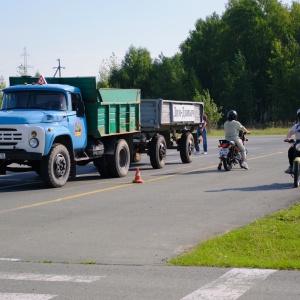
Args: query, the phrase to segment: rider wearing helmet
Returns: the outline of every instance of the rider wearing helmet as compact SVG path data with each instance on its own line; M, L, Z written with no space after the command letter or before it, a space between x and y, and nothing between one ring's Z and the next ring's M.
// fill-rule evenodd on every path
M234 110L230 110L227 115L227 120L224 124L225 135L225 139L230 141L234 141L235 143L238 147L241 152L242 158L242 162L241 166L246 169L250 169L249 168L246 162L246 150L240 137L239 136L239 132L242 131L248 133L246 134L250 134L250 133L241 123L237 121L238 115L236 111Z
M295 138L296 140L300 139L300 109L298 109L297 114L298 119L298 123L294 124L291 128L286 137L284 141L289 142L293 134L294 135L295 133ZM290 174L292 174L292 167L294 159L295 149L293 145L289 148L288 152L289 166L287 170L285 170L285 173Z

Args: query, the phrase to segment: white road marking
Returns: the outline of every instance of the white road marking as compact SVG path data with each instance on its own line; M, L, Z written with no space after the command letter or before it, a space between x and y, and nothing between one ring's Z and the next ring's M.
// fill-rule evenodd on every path
M0 293L0 300L49 300L57 296L57 295L38 294L30 294L12 293Z
M0 261L12 261L13 262L20 261L20 259L12 258L0 258Z
M84 283L88 283L100 280L100 279L106 277L104 276L73 276L63 275L47 274L21 273L16 274L12 273L5 273L1 272L0 275L0 279L9 280L21 280L38 281L59 282L71 282Z
M225 300L235 300L237 299L256 284L266 279L272 273L276 272L276 270L249 269L240 269L234 268L216 280L206 285L183 298L180 300L216 300L220 299Z

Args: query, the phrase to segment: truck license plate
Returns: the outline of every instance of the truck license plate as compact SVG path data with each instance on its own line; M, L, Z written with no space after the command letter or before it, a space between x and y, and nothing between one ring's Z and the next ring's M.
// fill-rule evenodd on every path
M227 156L229 149L227 148L220 148L220 156Z
M6 157L5 153L0 153L0 159L5 159Z

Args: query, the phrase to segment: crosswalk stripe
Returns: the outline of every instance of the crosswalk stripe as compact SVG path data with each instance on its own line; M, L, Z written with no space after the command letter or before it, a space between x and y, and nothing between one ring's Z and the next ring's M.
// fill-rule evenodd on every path
M218 299L227 300L236 300L253 286L261 281L265 280L268 276L277 271L275 270L247 269L238 269L234 268L236 269L232 269L216 280L200 288L192 293L181 299L182 300L214 300Z
M31 294L13 293L0 293L0 300L49 300L57 296L57 295L38 294Z
M45 274L23 273L13 274L15 273L6 273L0 272L0 279L15 280L23 280L38 281L59 282L69 282L84 283L88 283L100 280L100 279L106 277L104 276L71 276L65 275Z

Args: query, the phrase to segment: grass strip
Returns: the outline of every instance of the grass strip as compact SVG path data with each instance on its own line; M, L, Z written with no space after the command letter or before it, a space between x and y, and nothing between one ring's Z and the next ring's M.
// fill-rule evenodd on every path
M238 267L281 269L285 270L294 269L292 270L300 269L300 204L298 203L281 211L254 222L244 227L233 230L228 233L206 241L197 246L191 251L180 256L172 259L168 262L168 265L179 266L202 266L225 267Z
M246 127L251 133L251 135L257 136L264 135L281 135L285 137L286 135L290 130L290 128L278 128L272 127L264 129L250 128ZM208 136L224 136L224 130L222 129L212 129L208 131Z

